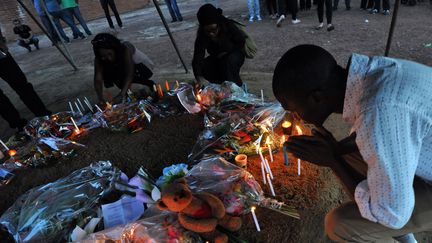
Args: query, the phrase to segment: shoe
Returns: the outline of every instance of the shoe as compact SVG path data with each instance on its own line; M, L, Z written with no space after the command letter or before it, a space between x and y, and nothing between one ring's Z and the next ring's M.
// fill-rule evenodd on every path
M254 18L252 17L250 17L249 20L249 22L254 22Z
M314 29L319 30L321 30L323 28L324 24L322 23L321 23Z
M260 15L258 15L256 16L257 20L258 21L262 21L262 19Z
M83 35L82 34L79 38L82 40L88 39L87 38L87 37Z
M282 23L285 19L285 15L281 15L277 21L276 26L279 27L280 27Z
M329 31L329 32L335 29L335 28L332 24L328 24L327 27L327 31Z
M271 19L274 20L278 18L277 14L273 14L275 15L271 16Z
M383 13L385 15L390 15L390 11L388 10L384 10Z
M375 14L379 13L379 10L375 9L372 9L372 11L371 9L369 13L371 14Z
M86 32L87 36L91 36L92 34L92 32Z
M299 19L296 19L291 21L293 25L294 24L297 24L301 22Z

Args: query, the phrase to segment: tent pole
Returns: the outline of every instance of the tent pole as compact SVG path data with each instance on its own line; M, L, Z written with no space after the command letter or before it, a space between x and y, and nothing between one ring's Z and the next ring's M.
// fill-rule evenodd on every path
M400 4L400 0L395 0L394 9L393 11L391 23L388 37L386 47L384 56L388 57L391 46L394 30L397 20L397 17Z
M182 57L175 41L173 37L169 27L163 14L158 3L157 4L157 0L152 0L160 17L167 32L172 43L179 58L184 68L186 73L188 73L188 70L186 65Z
M78 69L72 59L58 46L57 42L53 40L49 33L47 31L35 17L31 12L25 5L22 1L23 0L17 0L17 1L20 5L27 13L31 18L45 34L49 39L55 46L64 57L71 65L74 69L76 72ZM54 27L55 29L55 26Z

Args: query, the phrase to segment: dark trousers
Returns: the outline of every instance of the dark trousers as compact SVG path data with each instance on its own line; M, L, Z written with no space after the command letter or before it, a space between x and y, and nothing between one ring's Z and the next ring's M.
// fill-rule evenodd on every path
M65 10L61 10L61 11L52 12L50 13L53 18L54 23L57 29L64 40L68 42L70 40L69 39L65 33L62 26L61 27L60 19L68 25L71 29L73 33L73 37L75 38L83 36L83 34L76 26L73 20L73 18L69 13L69 12Z
M39 39L35 37L32 37L29 42L25 42L25 41L20 39L20 40L17 41L17 44L22 47L26 48L27 50L31 51L31 47L32 43L38 50L39 48Z
M273 15L277 13L277 7L276 0L266 0L266 4L269 14L269 15Z
M318 2L317 10L318 14L319 22L322 23L323 23L324 5L325 3L326 10L326 14L327 24L331 24L332 22L332 0L317 0Z
M312 0L300 0L300 10L306 10L304 9L308 10L311 9L312 2L310 1Z
M114 28L114 27L110 14L108 7L109 6L113 12L114 14L118 25L121 27L123 26L122 21L117 10L114 0L100 0L101 5L105 13L105 15L109 24L110 28Z
M220 84L226 81L230 81L235 83L241 87L243 83L240 76L240 70L245 60L245 54L241 51L235 51L225 55L221 58L218 58L212 55L208 56L204 61L202 71L204 78L210 82Z
M278 0L278 14L281 15L285 15L289 12L288 11L291 13L292 17L293 20L297 19L298 5L297 0Z
M361 0L361 4L360 8L363 9L369 9L373 8L374 4L374 0Z
M383 4L383 10L390 10L390 1L388 0L382 0ZM374 0L374 9L378 10L379 12L381 8L381 0Z
M124 80L126 75L124 70L113 68L106 67L108 68L104 68L103 78L105 87L108 88L112 87L115 84L119 89L123 89L124 85ZM132 83L142 84L148 86L152 91L153 89L154 81L150 80L153 74L151 70L143 64L139 63L140 64L135 64L134 77Z
M52 112L47 110L45 106L33 88L32 84L28 82L24 74L18 65L9 53L6 58L0 59L0 78L7 82L14 91L18 94L20 98L23 102L31 111L36 117L48 115ZM15 128L22 129L26 125L26 121L20 117L19 113L11 102L4 94L0 89L0 114L9 124L10 128Z
M350 7L350 0L345 0L345 5L348 10ZM338 6L339 0L334 0L333 7L333 8L337 8Z

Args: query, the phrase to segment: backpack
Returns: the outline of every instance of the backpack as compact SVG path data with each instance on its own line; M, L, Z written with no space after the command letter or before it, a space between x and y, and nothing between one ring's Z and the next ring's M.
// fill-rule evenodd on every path
M253 59L254 58L256 54L258 49L253 39L249 36L247 32L246 33L245 25L242 24L234 20L231 20L236 27L243 33L246 38L245 39L245 44L244 49L245 57L249 59Z

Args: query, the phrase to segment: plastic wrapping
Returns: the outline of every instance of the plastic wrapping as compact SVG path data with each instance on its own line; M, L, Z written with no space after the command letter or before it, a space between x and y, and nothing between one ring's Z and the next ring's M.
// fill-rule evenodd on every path
M182 228L178 222L176 213L166 212L161 212L156 215L133 223L104 230L90 235L83 240L77 242L86 243L130 243L134 242L136 243L140 242L145 243L175 243L179 242L186 243L198 243L203 242L198 235Z
M68 176L51 183L34 188L28 191L17 200L0 218L0 224L4 225L17 242L29 241L38 242L58 242L72 231L76 220L90 214L94 213L99 200L112 190L114 182L118 180L121 172L107 161L101 161L76 171Z

